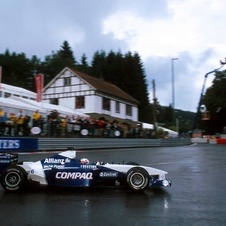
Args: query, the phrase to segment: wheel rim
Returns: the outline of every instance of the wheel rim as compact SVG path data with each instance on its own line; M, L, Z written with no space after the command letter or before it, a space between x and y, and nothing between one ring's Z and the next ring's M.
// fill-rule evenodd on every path
M132 174L130 180L130 181L133 186L138 188L143 186L145 182L145 176L144 178L143 174L137 172L137 173Z
M18 186L21 180L21 179L20 175L16 172L10 172L10 174L9 172L5 178L5 184L10 187L14 187Z

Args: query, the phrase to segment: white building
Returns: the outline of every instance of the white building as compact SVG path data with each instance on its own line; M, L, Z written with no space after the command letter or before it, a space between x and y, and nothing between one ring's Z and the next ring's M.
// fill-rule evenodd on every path
M75 70L68 68L64 68L59 74L44 87L43 94L43 101L49 103L67 107L78 110L86 114L91 115L93 114L97 117L105 116L108 117L108 116L125 120L138 121L138 101L126 93L116 86L112 84Z
M25 89L23 88L18 87L1 83L0 92L0 106L2 109L3 107L5 112L10 113L17 113L20 111L18 110L23 110L26 115L32 116L33 112L37 110L38 110L45 116L51 112L52 110L56 110L62 115L77 115L86 117L88 115L86 115L81 112L77 110L61 106L58 106L41 102L37 102L36 99L36 93Z
M36 98L36 93L25 89L23 88L18 87L1 83L0 86L0 97L6 98L14 96L17 97L19 97L27 99L35 100Z
M3 110L8 113L17 113L20 109L24 110L25 114L30 115L36 110L37 110L35 107L30 105L14 99L14 98L18 98L24 100L28 100L35 101L36 97L36 93L30 91L23 88L18 87L1 83L0 86L0 107L5 109ZM38 110L42 110L40 109L38 109Z

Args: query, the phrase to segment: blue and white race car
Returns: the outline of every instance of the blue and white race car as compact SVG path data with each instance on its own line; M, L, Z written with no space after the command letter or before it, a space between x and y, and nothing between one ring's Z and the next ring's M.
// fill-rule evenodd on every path
M97 163L90 163L88 159L84 158L76 158L76 151L72 149L60 153L35 162L18 162L18 154L11 154L4 153L0 154L0 181L3 188L8 191L16 191L23 190L32 182L41 185L63 187L87 187L110 186L124 186L128 187L134 191L142 191L151 186L162 186L167 187L171 186L171 180L166 178L167 172L152 167L142 166L132 162L125 164L114 164L95 162Z

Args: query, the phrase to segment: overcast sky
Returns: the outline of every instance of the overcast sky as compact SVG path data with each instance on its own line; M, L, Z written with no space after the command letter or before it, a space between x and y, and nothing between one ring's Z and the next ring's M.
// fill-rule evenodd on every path
M103 50L108 53L111 49L116 52L120 50L123 54L129 51L136 52L140 55L144 65L151 102L153 97L152 80L155 79L156 87L156 96L161 105L167 106L173 102L172 93L172 58L179 58L174 61L175 108L192 111L196 111L204 79L205 74L220 66L219 60L225 61L226 53L226 31L225 27L226 17L226 0L220 0L95 0L0 0L0 53L4 53L6 49L18 53L24 52L29 59L33 54L42 59L47 55L60 49L64 40L68 41L75 55L77 61L80 61L82 54L86 53L89 62L97 50ZM213 74L207 78L207 87L212 84Z

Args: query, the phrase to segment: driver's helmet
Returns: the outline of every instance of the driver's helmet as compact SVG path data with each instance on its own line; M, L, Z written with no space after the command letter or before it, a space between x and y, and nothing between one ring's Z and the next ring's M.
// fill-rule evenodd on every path
M82 158L81 160L80 158L80 163L83 164L89 164L91 162L86 158Z

